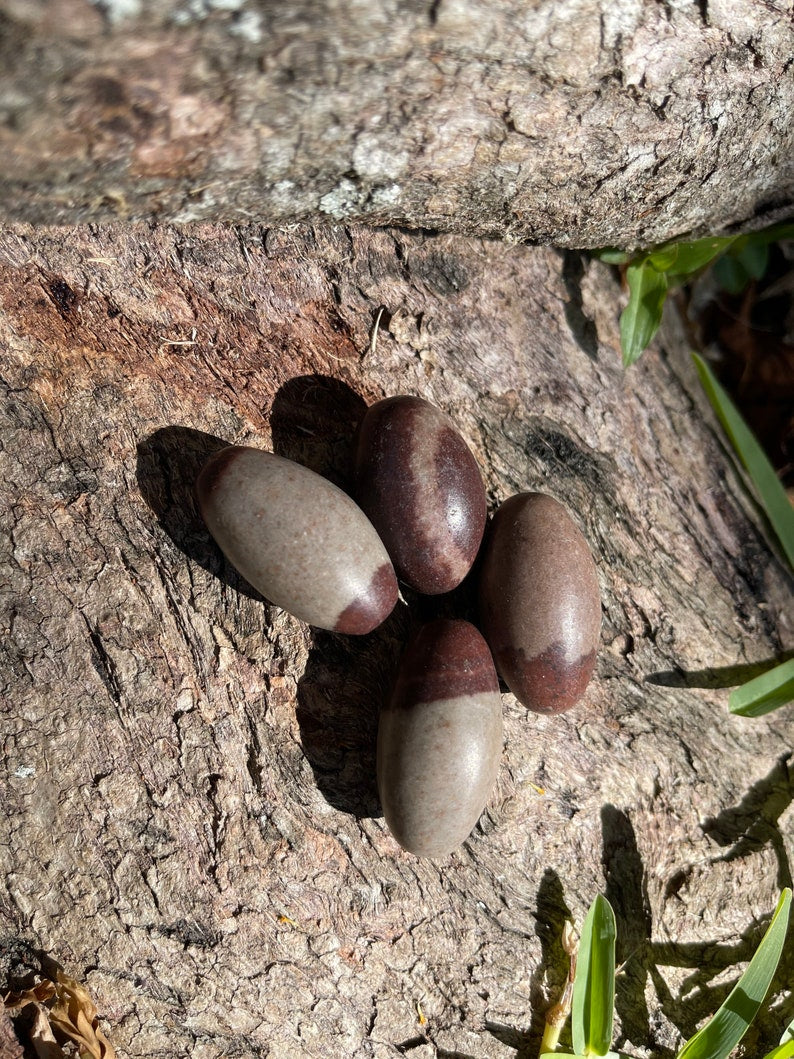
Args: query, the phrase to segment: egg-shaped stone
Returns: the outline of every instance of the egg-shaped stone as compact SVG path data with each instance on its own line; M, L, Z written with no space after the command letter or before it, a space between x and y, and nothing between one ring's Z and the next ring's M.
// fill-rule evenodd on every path
M424 626L408 648L402 660L392 697L381 713L378 732L377 759L378 786L386 823L400 846L418 856L445 857L467 838L483 811L496 779L503 742L501 699L498 680L489 649L479 631L467 621L439 619Z
M270 601L311 625L343 633L366 634L387 618L397 601L398 587L391 561L373 526L354 501L332 483L300 464L258 449L231 445L211 457L196 482L199 507L209 530L232 565Z
M456 587L469 572L479 549L486 520L486 496L478 464L450 418L439 409L421 398L404 395L381 400L369 408L359 427L355 461L355 497L377 529L391 557L399 578L417 591L429 594L445 593Z
M480 625L493 654L498 672L519 701L532 710L542 713L559 713L571 707L583 695L595 666L601 623L600 593L595 563L587 541L563 505L551 497L540 493L522 493L507 500L498 508L488 534L479 577Z

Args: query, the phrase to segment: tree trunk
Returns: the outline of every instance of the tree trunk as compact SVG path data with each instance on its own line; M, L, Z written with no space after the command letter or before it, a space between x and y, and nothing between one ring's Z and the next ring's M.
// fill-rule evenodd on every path
M707 0L646 3L629 0L388 0L343 0L329 5L299 0L0 0L0 146L3 150L2 213L6 219L59 224L119 218L277 223L321 219L398 225L582 247L647 245L687 233L711 234L729 225L762 225L791 210L794 199L794 26L787 0Z
M695 382L680 321L670 315L661 343L629 374L620 367L617 326L620 292L608 267L558 252L441 236L348 229L137 228L14 231L0 239L0 360L3 390L0 565L4 665L0 671L0 987L21 985L46 956L89 986L120 1055L216 1057L535 1057L543 1013L566 977L559 935L566 916L581 920L596 892L606 892L619 918L618 1038L631 1051L665 1057L724 999L733 964L748 957L783 885L792 883L791 711L749 721L730 716L722 688L792 645L791 581L768 540ZM420 861L397 848L381 820L373 774L377 715L411 623L442 606L470 615L469 593L442 604L410 600L377 632L359 640L312 631L257 596L224 561L197 516L191 488L201 461L221 443L242 442L274 449L346 483L352 430L366 402L397 392L419 393L451 413L482 466L492 504L523 488L547 490L567 505L593 547L602 588L604 623L598 671L583 703L565 716L534 716L504 694L506 740L498 785L472 838L444 862ZM784 1005L763 1014L748 1054L763 1055L792 1014Z

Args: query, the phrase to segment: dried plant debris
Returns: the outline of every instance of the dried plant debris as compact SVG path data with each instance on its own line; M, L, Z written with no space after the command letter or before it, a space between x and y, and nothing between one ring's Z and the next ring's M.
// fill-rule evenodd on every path
M29 1006L33 1005L33 1018L27 1025L27 1035L38 1059L63 1059L67 1054L63 1047L70 1042L76 1045L80 1059L115 1059L116 1053L99 1026L97 1010L86 988L59 970L55 981L45 978L28 990L9 993L2 999L7 1014L16 1015Z

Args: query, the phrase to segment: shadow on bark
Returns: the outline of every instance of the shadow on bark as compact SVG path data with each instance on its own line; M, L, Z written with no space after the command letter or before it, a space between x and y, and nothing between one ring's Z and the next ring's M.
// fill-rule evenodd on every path
M616 964L622 971L616 976L615 1008L621 1022L622 1037L617 1046L628 1040L635 1044L647 1040L649 1031L649 1015L645 995L647 950L651 939L652 921L643 865L632 824L625 812L608 803L601 810L604 876L606 880L605 896L614 910L616 922Z
M299 724L303 750L312 769L317 787L330 805L359 819L381 816L376 777L376 747L379 710L390 690L407 636L409 618L406 606L399 602L390 617L369 635L347 637L319 630L315 632L305 671L298 683L296 716Z
M233 589L259 602L265 602L264 597L245 580L227 561L207 529L200 515L195 497L195 482L202 467L209 457L230 443L212 435L183 426L170 426L158 430L137 445L137 479L141 495L156 516L160 525L176 546L192 560Z
M778 888L792 887L792 873L780 820L794 799L794 770L790 767L794 761L794 754L788 752L780 757L770 773L751 787L737 805L724 810L716 817L708 819L702 825L703 832L723 847L730 847L726 853L717 860L727 863L754 854L770 844L775 853L778 865Z
M644 871L632 824L625 813L608 804L602 808L603 860L606 882L605 895L615 911L617 932L616 961L620 971L616 979L616 1011L621 1019L622 1034L616 1045L648 1043L662 1059L675 1053L653 1040L656 1028L645 1001L646 979L650 975L661 1009L685 1039L724 1002L739 976L740 966L730 981L712 985L712 981L727 969L747 962L756 950L771 915L763 925L752 924L737 945L722 945L711 942L652 942L652 921ZM778 886L792 886L791 870L779 821L794 799L794 776L790 768L794 754L783 755L769 774L748 790L738 804L704 823L702 830L721 846L731 846L726 854L714 860L727 862L752 855L771 845L778 859ZM781 1013L762 1008L750 1031L759 1038L759 1051L764 1051L776 1041L789 1018L781 1020ZM689 968L692 972L673 997L659 968L664 967ZM664 898L671 901L686 883L691 869L684 866L669 882ZM775 979L782 985L791 979L794 958L786 949Z
M540 961L530 976L530 1026L525 1032L499 1023L486 1022L486 1030L501 1043L516 1050L516 1059L534 1059L538 1055L544 1030L546 1012L558 1000L568 976L569 961L562 948L561 938L565 922L574 918L565 900L563 887L560 878L552 868L546 868L538 887L535 921L535 934L539 938L541 949Z
M564 309L565 317L572 334L577 343L591 360L598 360L598 337L595 321L585 314L581 286L585 273L586 256L582 252L572 251L562 251L562 277L568 296Z
M9 992L19 992L31 988L42 975L55 981L59 971L63 970L63 966L45 952L13 934L2 932L0 936L0 998Z
M644 678L645 682L659 686L677 688L698 688L714 690L732 688L761 675L767 672L776 666L794 658L794 650L789 650L774 658L752 663L698 670L686 671L680 669L654 672L649 674Z
M355 431L367 408L365 400L343 381L330 377L314 374L294 377L280 387L274 398L270 414L273 448L276 454L304 465L349 492L352 478Z
M332 807L360 818L380 816L376 779L375 758L379 708L390 688L407 631L408 617L406 607L399 603L389 618L377 629L364 637L347 637L316 629L304 673L298 683L296 712L304 753L312 768L318 789ZM347 492L351 490L355 431L368 406L361 396L341 380L316 374L293 377L276 392L270 415L274 451L317 472Z

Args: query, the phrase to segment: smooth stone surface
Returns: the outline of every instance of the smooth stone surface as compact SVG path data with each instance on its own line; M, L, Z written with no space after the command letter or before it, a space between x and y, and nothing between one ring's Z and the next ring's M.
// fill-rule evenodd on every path
M427 401L410 395L384 399L369 408L359 428L355 467L355 496L382 537L400 579L416 590L431 595L453 590L469 572L480 546L487 516L485 491L477 461L447 415Z
M204 467L197 482L198 503L208 528L230 562L257 589L273 603L313 626L343 633L366 634L387 618L396 603L399 587L385 547L364 513L343 491L308 468L268 452L246 447L229 446L212 457Z
M489 649L479 631L466 621L441 619L424 626L405 653L390 702L381 712L378 735L377 762L378 788L387 825L400 846L419 856L445 857L466 839L480 817L496 780L503 742L501 699L498 680Z
M510 498L497 509L486 543L480 575L480 625L492 651L498 671L517 699L529 708L540 713L559 713L570 708L583 695L594 669L601 627L600 593L594 559L585 538L564 507L551 497L537 493L523 493Z

